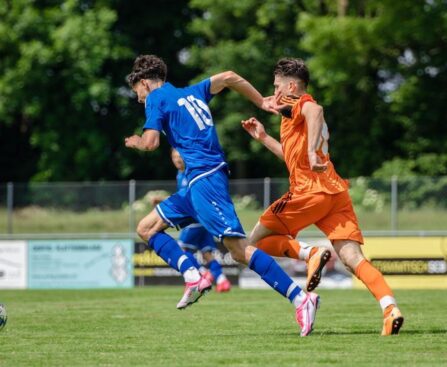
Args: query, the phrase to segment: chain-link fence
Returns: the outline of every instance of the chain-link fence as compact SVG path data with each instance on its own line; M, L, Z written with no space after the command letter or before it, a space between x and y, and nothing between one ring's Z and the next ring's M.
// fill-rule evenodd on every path
M154 204L176 191L176 181L130 181L124 182L69 183L10 183L0 185L0 233L5 237L20 234L133 234L137 222L152 209ZM350 191L361 226L364 231L392 232L398 234L404 231L447 231L447 177L422 177L382 179L360 178L350 180L351 186ZM242 223L247 231L253 227L264 208L288 190L288 179L239 179L230 181L230 191ZM316 228L313 227L302 233L315 234Z

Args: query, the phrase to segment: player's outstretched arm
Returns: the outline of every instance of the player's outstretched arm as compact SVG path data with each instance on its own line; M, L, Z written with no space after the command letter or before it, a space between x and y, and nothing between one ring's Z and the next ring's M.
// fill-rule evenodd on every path
M258 107L270 113L279 114L275 109L271 107L270 103L258 92L254 86L245 79L236 73L232 71L226 71L212 76L210 77L211 85L210 90L211 94L216 94L220 93L223 89L228 88L236 91L244 96L252 102Z
M156 130L148 129L144 131L143 136L135 135L125 138L125 146L129 148L136 149L144 151L153 151L157 149L159 145L160 139L160 133Z
M316 153L321 143L321 135L324 122L323 108L319 105L315 103L309 102L303 105L301 112L304 116L306 120L307 124L308 134L308 155L310 167L312 171L318 172L322 172L326 171L327 167L327 163L322 163L320 159Z
M256 140L260 142L265 146L279 158L284 160L284 156L282 148L281 143L266 133L263 124L255 118L251 117L250 119L241 121L242 127Z

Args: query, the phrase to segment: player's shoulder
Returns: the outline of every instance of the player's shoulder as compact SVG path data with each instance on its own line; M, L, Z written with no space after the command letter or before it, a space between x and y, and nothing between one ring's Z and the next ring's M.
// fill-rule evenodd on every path
M209 77L196 82L191 84L181 89L191 91L201 91L205 88L209 89L210 84L211 82Z
M279 111L284 117L293 119L301 116L301 112L303 107L306 102L311 102L316 104L316 102L311 95L307 93L299 96L293 95L282 96L281 103L285 106Z
M163 108L168 102L171 99L176 97L175 89L179 89L173 86L169 83L164 83L166 84L162 87L158 88L149 93L146 100L146 106L158 106Z

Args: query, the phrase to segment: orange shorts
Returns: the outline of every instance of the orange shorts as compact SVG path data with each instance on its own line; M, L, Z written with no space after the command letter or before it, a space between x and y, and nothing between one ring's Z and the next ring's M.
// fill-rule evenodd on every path
M328 194L323 192L296 194L289 192L276 201L264 212L260 218L260 223L269 229L279 234L291 235L294 239L299 231L314 223L331 241L338 240L352 240L363 244L363 237L353 208L351 199L347 190L337 194Z

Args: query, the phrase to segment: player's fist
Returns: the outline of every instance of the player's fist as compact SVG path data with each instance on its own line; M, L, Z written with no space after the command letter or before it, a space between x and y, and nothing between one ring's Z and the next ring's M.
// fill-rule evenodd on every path
M265 111L275 114L279 114L275 96L267 96L269 97L264 97L263 100L262 105L259 107Z
M328 162L324 163L322 163L321 159L317 154L316 152L308 152L308 156L309 160L310 168L313 172L321 173L326 171L327 170Z
M136 148L137 145L139 141L140 137L136 135L133 135L133 136L125 138L125 146L129 148Z
M265 138L267 134L266 135L265 129L262 123L258 121L255 117L251 117L250 119L241 121L242 127L256 140L261 140Z

